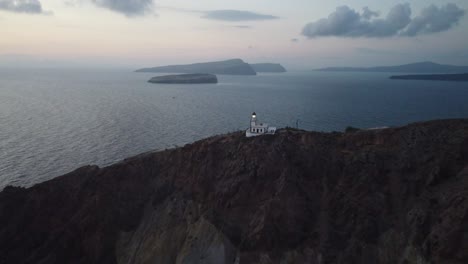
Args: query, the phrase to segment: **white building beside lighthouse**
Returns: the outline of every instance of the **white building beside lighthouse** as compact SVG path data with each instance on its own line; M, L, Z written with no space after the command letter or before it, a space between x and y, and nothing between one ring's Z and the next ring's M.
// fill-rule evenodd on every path
M267 124L265 123L261 123L257 122L257 116L255 112L253 112L252 115L249 129L246 130L246 137L250 137L268 134L274 134L276 131L276 127L271 127Z

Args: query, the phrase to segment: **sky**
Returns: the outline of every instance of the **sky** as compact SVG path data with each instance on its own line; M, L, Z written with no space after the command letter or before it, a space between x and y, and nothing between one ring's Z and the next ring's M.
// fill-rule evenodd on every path
M393 65L424 61L432 61L445 64L468 65L468 0L420 0L400 1L350 0L346 1L290 0L135 0L0 0L0 66L91 67L142 67L238 58L251 62L279 62L291 69L308 69L331 66L362 66Z

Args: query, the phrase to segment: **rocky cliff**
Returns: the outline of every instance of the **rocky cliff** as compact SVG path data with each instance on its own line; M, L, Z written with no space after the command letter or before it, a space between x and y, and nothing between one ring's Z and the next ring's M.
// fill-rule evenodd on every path
M247 138L241 132L209 138L180 148L140 155L105 168L87 166L65 175L29 188L7 187L0 193L0 263L468 263L468 132L468 120L446 120L412 124L404 127L344 133L320 133L281 129L276 135Z

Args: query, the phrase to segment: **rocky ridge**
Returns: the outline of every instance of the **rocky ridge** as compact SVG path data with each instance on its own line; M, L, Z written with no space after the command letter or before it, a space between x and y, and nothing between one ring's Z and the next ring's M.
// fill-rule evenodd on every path
M0 263L449 263L468 263L468 144L468 119L431 121L395 128L344 133L322 133L283 129L275 135L247 138L240 132L205 139L180 148L139 155L108 167L87 166L62 176L29 188L7 187L0 193Z

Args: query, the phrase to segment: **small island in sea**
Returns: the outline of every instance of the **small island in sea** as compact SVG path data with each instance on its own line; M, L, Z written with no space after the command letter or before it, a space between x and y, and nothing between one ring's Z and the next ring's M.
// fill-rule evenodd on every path
M390 79L409 80L422 80L443 81L450 81L463 82L468 81L468 73L462 73L460 74L435 74L415 75L401 75L391 76Z
M212 74L204 74L198 73L196 74L188 74L170 75L158 76L151 78L148 82L152 83L171 84L205 84L212 83L214 84L218 82L217 76Z

